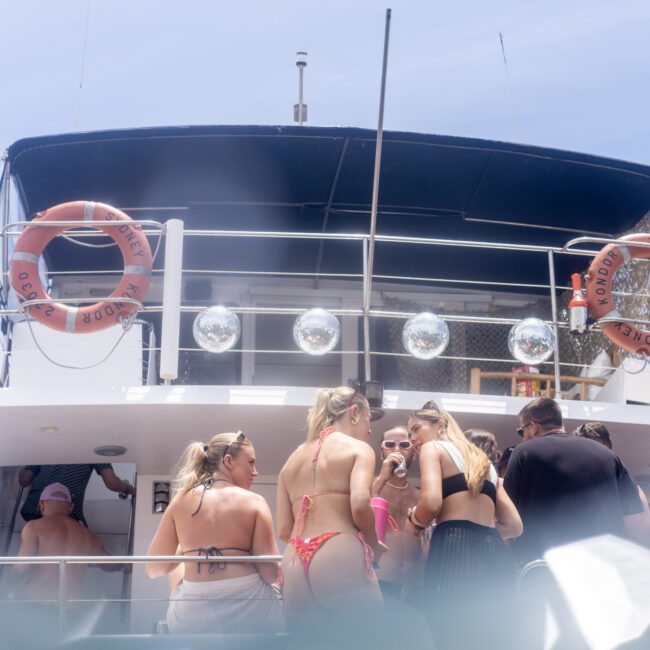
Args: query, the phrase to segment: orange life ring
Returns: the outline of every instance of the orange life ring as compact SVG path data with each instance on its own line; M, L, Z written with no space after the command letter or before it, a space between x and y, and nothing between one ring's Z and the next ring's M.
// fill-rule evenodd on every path
M620 318L621 316L617 310L612 295L612 282L615 274L625 262L635 259L645 259L650 258L650 247L641 247L630 245L626 243L612 243L604 247L597 255L589 267L586 283L586 298L590 312L595 319L607 318ZM627 322L620 321L603 324L603 331L610 340L620 347L633 353L650 355L650 331L642 330ZM622 242L635 242L650 243L650 234L633 234L621 238Z
M87 221L89 226L100 230L113 239L120 248L124 261L124 273L120 282L110 298L125 297L143 301L149 288L153 261L150 247L146 237L139 226L126 214L106 204L83 201L76 201L57 205L38 215L34 220L39 222L54 221ZM137 307L134 303L110 302L99 302L88 306L76 307L58 303L35 305L27 308L29 315L46 326L65 332L85 333L108 328L136 311ZM55 237L74 226L31 227L26 226L18 239L12 254L10 269L11 284L21 302L31 300L52 298L42 286L38 271L39 259L48 243ZM112 222L122 222L118 226Z

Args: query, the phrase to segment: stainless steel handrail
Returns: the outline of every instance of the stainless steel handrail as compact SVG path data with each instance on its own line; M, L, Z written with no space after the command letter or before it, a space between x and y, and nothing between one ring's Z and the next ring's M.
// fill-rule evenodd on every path
M29 307L37 305L57 303L62 304L76 304L81 302L94 304L97 303L108 302L115 303L124 302L132 304L138 308L137 311L142 311L144 307L143 303L136 299L128 297L109 297L75 298L56 298L40 299L26 300L19 305L18 312L23 312Z
M9 269L8 253L9 249L9 240L4 235L4 227L9 223L11 184L11 163L6 158L3 152L4 167L2 173L2 187L0 187L0 193L2 196L2 202L0 218L0 223L2 226L2 230L0 230L3 234L0 238L0 258L1 262L0 269L1 274L0 279L2 283L0 287L0 301L6 304L9 293L9 283L4 281L5 275L5 271Z
M438 284L475 285L485 287L544 289L550 291L550 285L546 284L506 282L495 280L480 280L410 276L377 274L373 276L375 280L402 281ZM233 270L221 269L187 269L182 269L183 275L218 275L268 277L313 278L315 272L283 271L270 270L266 271ZM57 271L48 271L47 275L52 277L59 276L67 277L80 276L115 276L123 274L123 268L118 269L97 269L90 271L69 270ZM363 273L338 273L318 272L319 278L363 280ZM629 297L637 296L638 292L612 291L612 295L616 296ZM573 292L572 286L556 286L556 292ZM165 269L160 268L151 270L152 275L163 274Z
M126 547L126 554L133 554L134 536L135 512L135 497L131 495L129 506L129 516L128 533ZM132 574L131 572L123 572L121 590L122 599L126 600L130 590L132 582L131 578ZM120 620L124 621L127 615L127 609L124 603L120 608ZM133 480L135 485L137 483L137 473Z
M632 242L620 238L612 239L593 237L581 237L572 239L562 247L516 244L497 242L400 236L376 234L374 238L375 242L405 244L475 248L527 252L570 254L585 256L593 256L599 251L584 249L574 249L570 247L577 243L621 244L642 247L650 247L650 243ZM193 237L211 237L293 239L351 241L359 241L370 240L370 235L362 233L339 233L272 231L200 229L186 229L183 235ZM27 221L20 221L7 223L0 231L0 237L7 235L17 236L21 233L7 233L11 228L40 227L59 227L67 225L97 229L91 224L114 224L107 222L77 221L49 222ZM100 232L81 231L67 231L68 235L91 237L107 236ZM130 223L141 225L156 226L163 231L165 225L153 220L134 220ZM145 234L157 234L159 230L146 230ZM115 222L118 227L126 222Z
M158 556L140 556L126 555L124 556L48 556L0 557L0 564L5 565L27 564L28 565L55 564L59 566L59 592L58 605L60 609L64 611L67 600L65 592L65 569L67 565L76 564L96 565L101 564L132 564L153 563L157 562L166 563L210 562L216 559L208 555L196 556L164 555ZM221 563L279 563L283 557L279 555L260 555L258 556L219 556L217 560ZM546 560L539 559L524 565L517 573L517 588L520 589L523 580L532 569L548 567ZM73 599L73 602L88 602L96 599ZM60 612L60 622L65 625L65 614ZM115 602L123 602L124 598L119 599L109 599Z
M13 330L14 324L12 320L7 320L5 324L5 329L4 334L0 327L0 340L2 341L0 345L0 353L6 358L4 363L0 363L0 388L6 387L8 381L10 370L9 357L12 353L13 339ZM0 299L2 296L2 287L0 287Z
M517 323L521 319L509 318L473 316L466 316L455 314L438 314L440 318L452 322L456 322L511 325ZM234 306L228 308L235 313L242 314L289 315L299 315L305 312L307 308L255 307L246 307ZM401 311L370 310L369 316L379 318L409 319L418 312ZM363 316L363 309L344 309L330 308L328 312L340 316ZM184 313L199 313L207 309L209 305L198 305L196 306L181 306L180 311ZM143 306L142 311L146 313L156 313L162 311L162 305ZM5 314L9 315L19 313L20 310L0 310L0 315ZM90 301L90 299L70 299L69 302L73 302ZM100 302L107 299L100 299L94 298L93 302ZM51 302L64 302L52 298ZM557 324L562 326L567 324L561 321ZM547 320L548 325L554 321Z
M64 227L62 226L93 228L97 231L100 227L120 227L124 225L139 225L156 226L160 230L153 230L143 231L144 234L157 234L164 231L164 224L154 220L137 220L125 221L121 220L113 221L75 220L63 221L38 221L34 220L22 221L9 222L0 229L0 237L4 237L13 228L30 228ZM82 230L77 232L73 231L70 232L65 231L68 236L108 236L104 233L92 233ZM12 235L20 236L21 233L11 233Z
M229 237L236 238L291 239L320 240L318 239L345 241L363 241L369 239L369 235L361 233L331 233L313 232L263 231L212 230L206 230L188 229L183 231L184 236L197 237Z
M548 564L545 560L539 559L530 562L526 564L517 572L516 581L517 589L521 591L522 584L524 579L528 574L532 570L539 568L547 568Z
M38 304L61 303L65 304L111 302L128 302L141 306L140 312L147 313L160 313L163 305L153 305L143 306L138 300L127 298L93 297L94 298L48 299L26 301L15 309L0 309L0 316L15 316L23 314L26 307ZM518 323L521 319L513 318L473 316L466 316L455 314L438 314L439 317L449 322L457 322L481 324L493 324L512 325ZM299 315L305 312L307 308L255 307L232 306L228 308L233 312L240 314L271 315ZM402 311L370 310L368 316L376 318L408 319L419 312ZM363 317L363 309L345 309L329 308L329 313L339 316ZM624 322L630 322L650 325L650 321L640 319L628 318L622 317L610 317L599 319L597 323ZM180 306L181 313L200 313L211 305ZM556 323L558 328L565 329L569 326L567 322L558 320ZM549 325L553 325L555 321L541 319Z
M552 320L551 324L555 340L555 347L553 355L553 362L555 382L556 391L561 395L560 370L559 338L556 281L554 255L553 251L549 251L547 256L549 276L551 304L552 316Z
M58 604L59 624L61 630L65 629L67 621L67 592L66 573L68 565L75 564L95 565L100 564L139 564L151 562L178 563L215 561L213 557L207 556L127 556L48 556L0 557L0 565L29 564L27 565L54 564L59 566ZM281 556L264 555L266 556L218 556L219 563L245 563L249 562L262 563L276 563L281 561Z
M15 530L15 524L19 507L23 496L24 490L24 486L19 486L17 497L15 501L6 534L1 553L3 557L8 553L13 535ZM0 578L2 575L4 565L0 566Z
M315 272L267 271L233 270L221 269L187 269L183 268L181 273L186 274L223 275L243 275L259 276L304 277L313 278ZM123 274L123 268L117 269L97 269L90 271L71 270L67 271L47 271L48 276L67 276L84 275L88 276L111 275ZM356 273L337 273L319 272L318 276L337 278L344 278L361 279L364 274ZM151 269L151 274L164 274L164 268ZM533 288L547 288L547 285L529 285ZM466 281L466 283L472 283L472 281ZM382 276L374 276L378 278Z
M634 323L642 325L650 325L650 320L637 319L633 318L628 318L620 316L621 317L604 317L597 320L598 324L607 324L623 322L624 323Z
M113 564L139 564L152 562L177 563L215 561L215 557L206 555L194 556L166 555L157 556L139 555L81 556L14 556L0 557L0 564ZM279 555L241 556L229 556L217 556L218 563L240 563L244 562L265 563L279 562L283 557Z
M372 242L379 243L472 248L520 252L545 253L549 269L549 284L542 287L550 291L553 315L549 323L556 332L566 325L558 320L557 291L564 291L565 287L557 287L555 283L554 254L586 255L593 257L596 251L571 248L578 243L617 243L627 245L632 243L622 239L609 239L598 237L580 237L572 239L562 248L555 247L513 244L508 243L381 235L340 233L267 231L209 230L185 230L184 235L193 237L259 238L360 241L364 248L364 273L359 278L363 281L364 290L359 309L331 309L332 313L339 316L360 317L364 319L364 353L367 372L372 352L365 343L368 317L408 319L417 312L373 310L369 308L370 298L368 291L373 278L372 271L368 267L368 247ZM29 301L21 304L18 309L0 309L0 316L20 315L32 305L52 303L76 304L81 302L90 303L105 301L135 303L141 313L158 313L162 311L162 305L143 305L135 300L127 298L110 298L98 299L93 297L74 299L48 299ZM6 224L0 233L3 237L13 228L63 226L81 226L90 228L107 222L74 221L56 222L32 222L20 221ZM451 322L512 325L520 319L442 314L441 318ZM304 312L304 308L250 307L233 307L232 311L241 314L299 315ZM600 323L617 322L648 323L648 321L622 318L603 319ZM198 313L207 306L181 306L181 313ZM557 348L553 358L554 374L558 377L561 364ZM142 225L153 225L164 230L164 226L157 221L145 220L132 222ZM79 231L81 236L88 234L105 235L96 231ZM650 244L633 242L635 246L650 247ZM109 222L110 226L119 226L122 222Z
M304 352L298 349L277 349L243 348L228 351L236 354L246 353L273 354L304 355ZM466 357L455 355L443 355L435 357L440 360L490 362L509 364L513 363L512 359L482 357ZM371 351L371 355L376 356L380 356L412 358L412 354L405 352L393 352ZM329 353L332 355L353 355L360 356L364 354L363 349L357 349L353 350L335 350ZM179 347L179 352L206 354L205 350L199 347ZM565 362L561 362L559 366L574 368L583 368L585 364ZM605 366L597 365L599 369L616 370L615 366ZM541 362L541 366L551 364L551 361ZM152 350L159 352L161 347L156 347Z
M626 240L622 238L606 238L582 236L582 237L575 238L566 243L562 249L563 252L577 252L576 249L570 249L574 244L583 243L614 244L623 244L627 246L631 246L645 248L650 248L650 242L638 242L631 240ZM592 255L599 251L589 251Z

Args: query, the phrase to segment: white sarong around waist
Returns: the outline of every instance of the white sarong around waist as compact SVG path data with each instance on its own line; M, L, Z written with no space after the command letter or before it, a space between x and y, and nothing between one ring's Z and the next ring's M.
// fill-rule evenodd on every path
M257 572L248 576L217 581L195 582L184 581L172 592L167 613L167 624L170 632L176 634L244 632L271 633L284 631L282 604L278 592L261 578Z

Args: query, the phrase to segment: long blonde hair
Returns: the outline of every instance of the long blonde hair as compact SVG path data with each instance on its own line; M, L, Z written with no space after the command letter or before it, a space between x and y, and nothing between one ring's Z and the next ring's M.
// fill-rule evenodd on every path
M355 389L346 386L342 386L335 389L319 389L315 404L309 411L307 421L308 426L307 441L312 441L317 439L320 432L326 427L332 425L334 421L341 417L355 404L360 409L370 409L365 397Z
M194 441L188 445L177 465L174 486L174 492L187 492L209 479L215 472L219 470L225 456L229 455L236 458L242 447L252 444L241 432L233 433L229 432L215 435L208 443Z
M413 412L413 416L419 419L434 423L442 419L446 425L439 433L440 439L451 442L461 454L465 464L464 475L471 496L478 496L489 473L490 467L490 461L484 451L469 441L452 415L442 409L424 408Z

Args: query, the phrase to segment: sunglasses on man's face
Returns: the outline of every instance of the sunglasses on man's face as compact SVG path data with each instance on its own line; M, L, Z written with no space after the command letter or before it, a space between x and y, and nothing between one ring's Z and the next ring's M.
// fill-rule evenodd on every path
M410 440L404 440L398 441L390 440L382 441L381 446L384 449L394 449L399 446L400 449L407 450L411 448L412 444Z
M517 432L519 436L523 437L526 429L527 428L531 425L535 423L537 423L533 421L531 421L516 429Z

